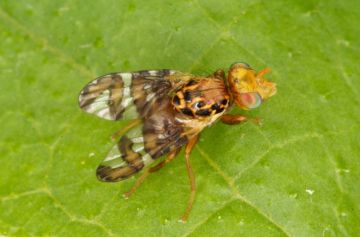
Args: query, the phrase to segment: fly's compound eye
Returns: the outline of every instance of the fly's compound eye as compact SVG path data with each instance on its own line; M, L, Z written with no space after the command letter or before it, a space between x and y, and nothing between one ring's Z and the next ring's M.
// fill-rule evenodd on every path
M247 93L240 93L240 97L241 103L244 107L248 109L252 109L256 108L260 106L262 102L262 99L259 93L255 92L249 92Z

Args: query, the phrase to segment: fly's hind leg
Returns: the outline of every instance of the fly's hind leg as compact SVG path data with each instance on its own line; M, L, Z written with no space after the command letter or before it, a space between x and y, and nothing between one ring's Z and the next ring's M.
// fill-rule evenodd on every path
M196 136L189 140L188 144L186 145L185 152L185 156L186 166L188 174L190 185L190 196L188 202L187 207L182 217L181 216L181 221L185 223L188 218L189 214L191 210L195 199L196 189L196 185L195 178L190 162L190 154L193 148L196 144L199 136Z
M129 198L143 182L145 179L145 178L149 176L149 174L153 173L159 170L163 167L168 163L174 159L178 153L179 149L177 149L168 154L167 158L156 165L146 170L135 182L135 183L129 191L123 194L124 198Z
M224 115L220 118L223 123L231 125L239 124L240 123L249 120L253 122L258 125L262 124L261 123L261 119L259 118L249 118L245 116L241 115Z
M134 119L130 122L124 127L119 130L113 134L111 138L114 140L127 132L132 128L136 126L141 123L141 120L139 119Z

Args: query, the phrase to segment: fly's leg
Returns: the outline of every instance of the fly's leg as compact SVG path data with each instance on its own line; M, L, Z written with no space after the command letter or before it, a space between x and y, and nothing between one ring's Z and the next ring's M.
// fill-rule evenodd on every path
M258 118L249 118L245 116L241 115L224 115L220 118L222 122L226 124L233 125L238 124L245 121L250 120L256 124L260 125L261 124L261 120Z
M141 120L139 119L135 119L130 122L124 127L119 130L113 134L111 138L114 140L124 134L132 128L136 126L141 123Z
M190 196L188 202L187 207L182 217L181 216L181 221L185 223L188 218L189 214L191 210L195 199L196 189L196 185L195 178L190 162L190 154L193 148L197 142L199 136L196 136L191 139L186 146L185 151L185 156L186 166L188 174L190 185Z
M243 122L247 120L247 117L246 116L238 115L224 115L220 118L223 123L231 125L237 124Z
M176 150L175 150L168 154L167 158L156 165L150 168L143 173L135 182L135 183L129 191L123 194L124 198L126 199L130 197L143 182L148 175L149 177L149 174L153 173L159 170L175 158L177 154L180 149Z

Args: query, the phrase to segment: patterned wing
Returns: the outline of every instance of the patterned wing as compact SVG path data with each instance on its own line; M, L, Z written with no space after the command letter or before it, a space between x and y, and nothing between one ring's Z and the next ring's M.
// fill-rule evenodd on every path
M146 108L147 113L142 125L132 129L127 134L122 137L112 149L106 158L99 166L97 170L97 177L102 181L113 182L126 179L138 172L150 164L156 159L172 151L179 149L188 142L188 138L184 135L183 126L175 120L174 110L171 105L169 97L165 96L166 97L158 97L150 106ZM137 105L142 105L143 101L138 101ZM138 111L145 107L139 106Z
M173 85L166 77L176 73L176 71L165 69L161 70L142 71L125 73L112 73L98 78L86 85L79 95L79 105L85 112L97 115L102 118L110 120L129 119L146 116L148 112L147 108L151 106L157 98L165 96L169 93Z

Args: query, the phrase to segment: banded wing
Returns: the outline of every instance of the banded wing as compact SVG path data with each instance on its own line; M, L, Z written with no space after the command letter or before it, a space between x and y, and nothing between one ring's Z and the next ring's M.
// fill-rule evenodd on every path
M178 150L187 143L188 139L184 134L183 126L175 120L174 110L171 105L169 96L165 96L163 97L158 97L151 106L146 108L147 113L142 125L134 128L121 138L112 149L104 161L99 166L97 170L97 176L102 181L113 182L125 179L135 174L150 164L156 159L172 151ZM137 105L142 104L139 101Z
M102 76L92 81L84 87L79 96L79 106L86 112L108 120L131 119L139 117L144 117L148 113L148 109L154 102L157 98L165 96L170 92L173 86L172 82L165 77L175 74L176 71L165 69L162 70L156 70L121 73L114 73Z

